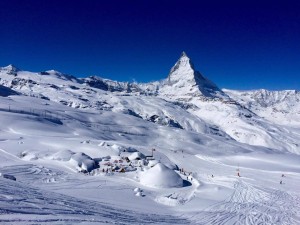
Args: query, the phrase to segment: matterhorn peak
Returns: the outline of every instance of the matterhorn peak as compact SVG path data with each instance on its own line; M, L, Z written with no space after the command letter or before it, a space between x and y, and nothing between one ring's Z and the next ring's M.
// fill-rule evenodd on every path
M187 56L187 55L184 50L181 54L181 58L183 56Z
M194 66L191 60L184 51L180 57L175 64L171 69L167 81L167 86L162 89L166 90L161 92L176 93L180 99L187 97L188 98L192 96L216 97L225 97L226 95L212 82L203 76L200 72L196 71Z
M186 58L189 59L189 58L185 51L184 50L181 54L180 59L182 58Z
M184 51L183 51L180 57L176 63L171 69L170 74L178 70L183 71L189 71L194 70L194 68L193 64L191 60Z

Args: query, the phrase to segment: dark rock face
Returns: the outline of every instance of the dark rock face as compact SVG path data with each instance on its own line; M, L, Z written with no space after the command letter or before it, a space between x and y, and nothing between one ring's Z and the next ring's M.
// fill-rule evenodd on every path
M0 96L5 97L12 95L18 95L20 94L7 87L0 85Z

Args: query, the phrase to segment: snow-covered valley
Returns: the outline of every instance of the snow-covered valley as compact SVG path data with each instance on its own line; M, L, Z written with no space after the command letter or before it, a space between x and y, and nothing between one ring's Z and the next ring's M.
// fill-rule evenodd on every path
M300 114L299 91L274 92L263 90L245 92L221 89L195 70L187 55L183 53L166 80L145 84L117 82L97 77L77 78L53 70L36 73L23 71L11 65L0 69L0 214L0 224L214 224L300 224Z

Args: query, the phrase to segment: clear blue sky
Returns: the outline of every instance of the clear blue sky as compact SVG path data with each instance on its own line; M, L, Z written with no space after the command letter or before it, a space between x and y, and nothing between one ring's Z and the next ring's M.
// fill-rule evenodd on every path
M54 69L80 77L95 75L115 80L146 82L165 78L183 50L187 53L193 61L197 70L213 81L221 88L244 89L268 88L273 90L284 89L295 89L300 90L300 1L287 0L283 1L233 1L169 0L108 0L104 1L98 0L0 0L0 66L14 64L24 70L39 71Z

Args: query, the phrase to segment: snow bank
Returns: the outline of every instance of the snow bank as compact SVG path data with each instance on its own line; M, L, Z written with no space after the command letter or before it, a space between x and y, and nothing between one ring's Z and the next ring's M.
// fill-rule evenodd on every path
M156 164L156 165L145 172L141 174L140 179L141 184L146 185L144 186L163 188L182 187L183 185L183 181L181 177L174 171L170 169L163 164L161 163Z
M68 161L70 160L72 155L75 154L75 153L69 150L62 150L52 155L52 159L54 160L63 161Z

